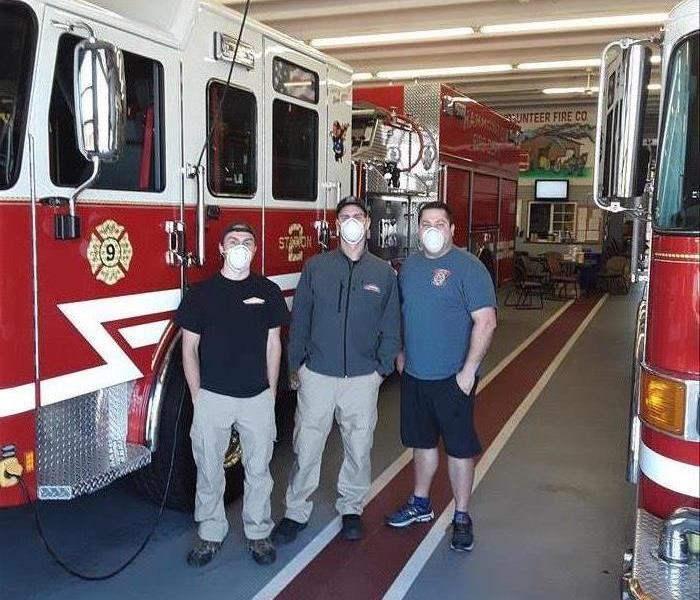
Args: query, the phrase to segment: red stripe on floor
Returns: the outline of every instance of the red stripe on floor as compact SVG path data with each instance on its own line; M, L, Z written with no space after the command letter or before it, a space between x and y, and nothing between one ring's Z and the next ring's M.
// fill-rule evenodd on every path
M414 463L410 462L365 508L363 516L365 535L360 542L347 542L336 536L276 598L291 600L306 599L369 600L382 598L431 527L431 523L416 525L399 531L385 526L384 518L406 500L412 492ZM477 429L483 448L487 449L502 428L600 298L591 296L574 303L478 394L475 416ZM447 472L445 455L441 451L441 461L431 489L431 499L436 516L443 512L452 498Z

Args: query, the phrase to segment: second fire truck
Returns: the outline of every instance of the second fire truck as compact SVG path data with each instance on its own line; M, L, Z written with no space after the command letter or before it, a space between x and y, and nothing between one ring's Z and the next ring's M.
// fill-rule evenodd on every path
M603 51L600 83L594 197L601 208L614 212L631 211L640 223L652 219L652 234L648 285L638 313L631 411L628 478L637 485L637 506L634 549L625 556L622 586L622 599L665 600L688 600L699 597L698 540L700 533L700 247L700 101L699 94L700 44L698 0L685 0L670 13L662 40L622 40L611 44ZM659 142L652 193L644 189L645 161L639 161L652 46L662 43L662 88Z

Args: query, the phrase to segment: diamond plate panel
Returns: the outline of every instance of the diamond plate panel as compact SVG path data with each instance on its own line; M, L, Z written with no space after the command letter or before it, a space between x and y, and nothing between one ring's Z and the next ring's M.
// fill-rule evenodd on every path
M432 148L434 143L434 155L427 169L421 160L410 173L402 173L398 190L389 189L381 173L370 167L367 174L367 188L370 192L385 193L409 193L424 196L421 201L437 200L439 173L439 130L441 103L439 83L417 83L405 85L404 91L404 112L420 125L425 135L433 139L423 142ZM399 129L380 124L373 153L367 157L358 152L359 159L364 160L374 158L383 161L392 160L404 168L413 163L418 156L420 149L417 137Z
M415 177L406 177L406 189L429 196L426 201L437 200L439 173L439 155L440 143L439 134L441 103L440 83L416 83L405 86L404 99L404 110L408 116L418 121L423 128L433 137L437 154L429 168L425 169L420 161L412 173L419 178L425 185L421 184ZM409 140L404 151L409 152L412 162L416 158L419 148L410 146L411 139Z
M689 565L672 565L658 558L657 551L663 521L643 510L638 510L637 515L635 535L635 544L632 575L638 582L642 591L655 600L692 600L700 597L700 571L697 558Z
M131 383L118 385L41 408L37 418L38 492L41 499L68 499L100 489L119 477L150 463L150 453L145 447L126 443L128 407Z

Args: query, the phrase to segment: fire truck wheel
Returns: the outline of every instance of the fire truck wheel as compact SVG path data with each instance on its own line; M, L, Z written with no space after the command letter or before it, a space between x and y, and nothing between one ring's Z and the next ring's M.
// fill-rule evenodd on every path
M196 467L194 463L189 433L192 420L192 404L181 363L181 353L179 345L173 352L173 361L165 380L158 435L158 445L150 464L134 474L137 486L152 502L160 504L166 488L173 445L176 441L176 446L171 481L166 506L173 509L192 512L194 507L196 480ZM243 472L237 434L233 431L231 443L224 459L226 478L226 487L224 502L228 503L240 496L243 490ZM182 398L182 411L176 430L177 413Z

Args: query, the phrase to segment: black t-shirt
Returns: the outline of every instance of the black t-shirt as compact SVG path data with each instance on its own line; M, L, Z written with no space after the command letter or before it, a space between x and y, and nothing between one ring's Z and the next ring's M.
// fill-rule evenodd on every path
M217 393L237 397L251 397L259 394L269 387L266 366L266 354L268 330L286 324L289 318L289 312L280 288L267 278L252 273L243 281L233 281L219 274L191 289L185 296L175 316L176 323L181 327L201 336L199 346L200 368L200 384L202 388Z

